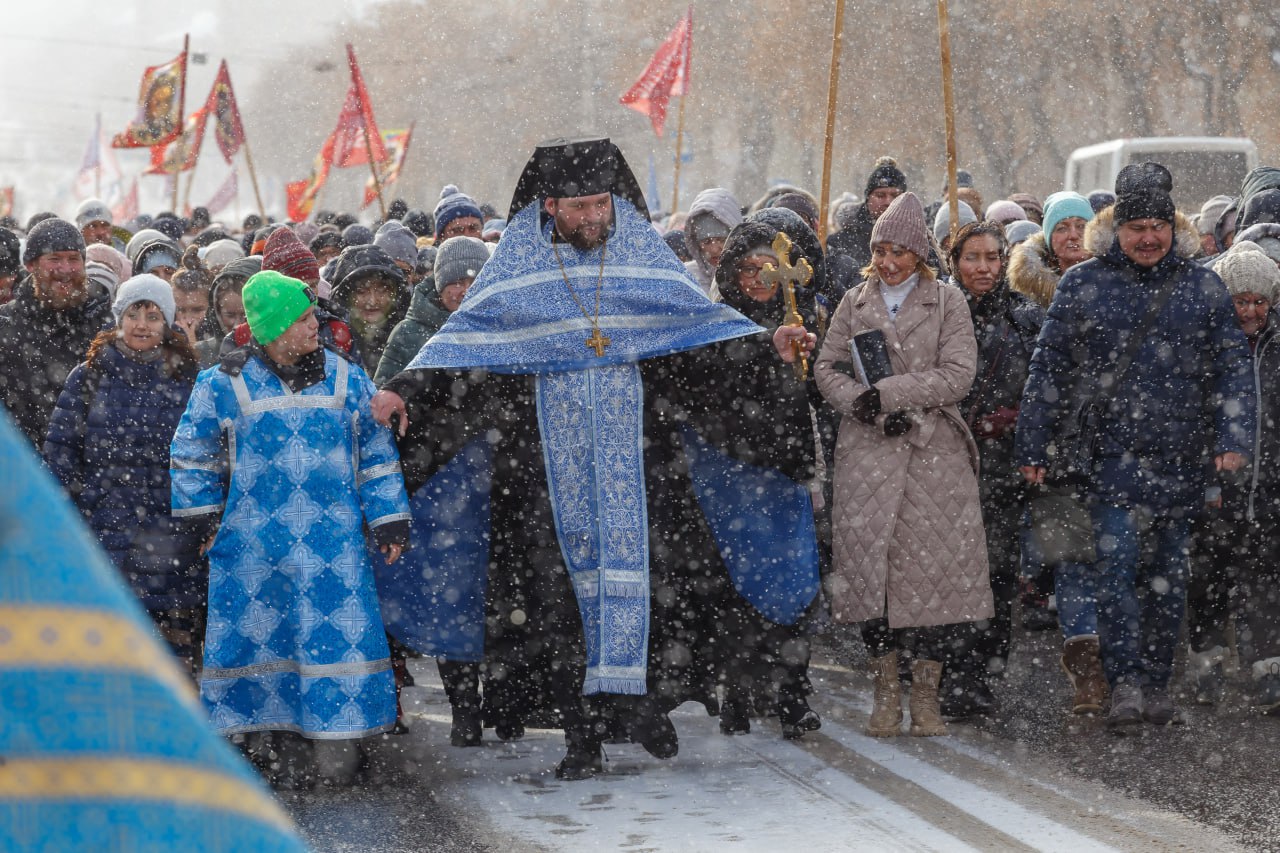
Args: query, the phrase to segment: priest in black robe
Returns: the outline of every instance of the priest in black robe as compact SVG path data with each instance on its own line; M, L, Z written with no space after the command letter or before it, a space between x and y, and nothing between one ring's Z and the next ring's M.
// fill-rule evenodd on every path
M389 629L412 648L433 648L438 635L483 621L483 657L499 709L525 704L555 708L566 734L567 753L556 769L558 779L586 779L602 767L601 742L623 730L658 758L674 757L679 743L668 713L680 702L704 693L717 664L717 613L754 582L755 594L801 611L816 595L816 559L736 576L722 555L731 541L741 550L741 511L704 512L716 478L731 470L736 458L724 434L699 440L711 403L705 392L732 381L735 364L717 355L725 342L753 337L769 352L768 332L732 309L709 301L651 226L639 186L618 149L606 139L554 140L539 146L517 185L504 238L456 313L374 400L374 416L399 427L406 482L415 498L415 544L400 571L386 573L379 588ZM772 419L771 437L807 436L811 468L812 426L803 382L764 383L759 398L736 405ZM754 494L763 554L808 555L813 523L792 513L781 526L767 519L768 495ZM710 468L700 496L689 453L727 464ZM788 501L804 486L788 476L780 483ZM455 586L442 590L435 579L448 575ZM791 370L772 352L780 376Z

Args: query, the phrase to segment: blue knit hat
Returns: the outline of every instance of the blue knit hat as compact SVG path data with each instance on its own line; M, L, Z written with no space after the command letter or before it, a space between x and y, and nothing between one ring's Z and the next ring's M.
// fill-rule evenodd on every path
M435 230L436 235L442 234L453 220L464 217L473 217L483 222L484 217L478 205L471 197L460 192L456 185L445 185L441 192L441 198L434 210Z
M1046 241L1050 240L1056 225L1066 219L1076 217L1081 218L1087 222L1094 218L1094 211L1088 199L1078 193L1067 191L1060 191L1049 196L1045 201L1042 228Z

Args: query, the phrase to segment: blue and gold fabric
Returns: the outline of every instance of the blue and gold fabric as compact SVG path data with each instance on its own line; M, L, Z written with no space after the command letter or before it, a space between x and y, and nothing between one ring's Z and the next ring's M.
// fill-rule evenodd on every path
M0 491L0 849L30 851L303 851L289 820L236 751L212 731L192 685L156 635L151 622L26 442L0 413L0 466L6 487Z
M171 446L173 513L176 517L220 516L221 524L210 551L209 604L201 691L216 727L225 734L284 729L315 739L355 739L389 730L396 718L394 680L363 529L410 519L397 451L390 431L374 422L369 408L374 386L360 367L326 351L326 379L295 394L257 357L251 357L237 376L213 368L200 374Z

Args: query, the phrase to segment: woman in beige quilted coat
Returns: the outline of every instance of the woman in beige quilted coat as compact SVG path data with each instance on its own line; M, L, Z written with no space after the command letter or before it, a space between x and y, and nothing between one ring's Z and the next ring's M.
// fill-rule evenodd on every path
M874 736L897 736L903 719L898 672L899 651L913 651L910 734L920 736L946 734L937 701L944 642L958 624L992 617L993 607L976 471L978 451L957 407L973 385L978 351L963 291L937 280L924 262L929 249L923 209L915 195L906 192L877 221L872 234L872 263L863 271L865 282L843 297L815 364L815 377L822 394L843 417L836 451L834 482L834 563L830 581L831 610L837 622L861 623L875 681L875 705L867 731ZM853 376L850 342L855 334L872 328L884 332L894 373L868 389Z

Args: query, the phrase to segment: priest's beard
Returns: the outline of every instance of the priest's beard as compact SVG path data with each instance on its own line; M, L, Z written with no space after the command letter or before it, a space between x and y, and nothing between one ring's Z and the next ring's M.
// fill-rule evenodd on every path
M602 223L580 223L576 226L570 228L561 215L557 214L555 218L555 226L558 237L580 251L591 251L606 243L612 223L611 219Z

